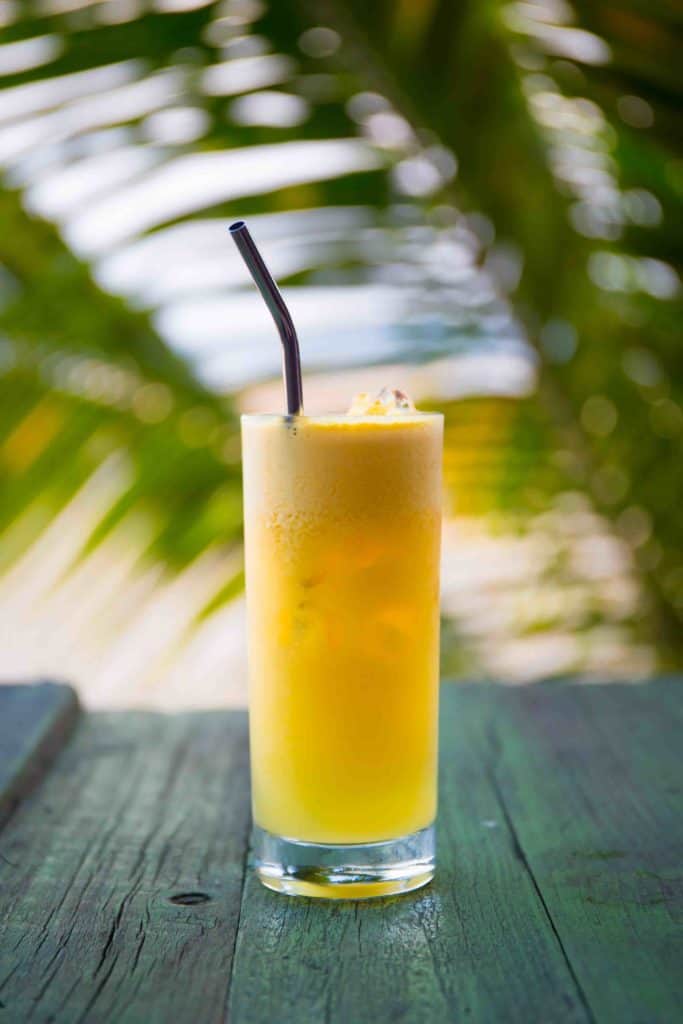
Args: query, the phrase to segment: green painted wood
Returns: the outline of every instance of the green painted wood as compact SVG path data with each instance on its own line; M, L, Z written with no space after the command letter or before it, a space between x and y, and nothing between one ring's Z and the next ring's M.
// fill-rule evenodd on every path
M282 897L267 891L250 875L245 888L230 1002L230 1024L334 1022L359 1024L398 1021L417 1024L459 1021L542 1022L589 1021L590 1017L527 867L521 859L494 779L490 776L491 750L489 740L491 712L488 687L447 687L443 690L438 865L437 877L429 888L410 895L360 903L334 904Z
M79 705L74 691L66 685L48 682L26 685L0 685L0 822L5 820L19 801L39 779L68 738L79 712Z
M491 767L525 864L534 878L576 978L596 1020L627 1024L670 1024L683 1016L683 678L636 686L586 686L554 685L492 692Z
M263 889L245 869L249 818L245 714L224 712L194 715L94 714L85 718L43 784L22 802L0 836L0 1019L69 1022L282 1024L316 1022L557 1022L657 1024L681 1019L681 741L683 681L638 686L581 687L557 684L511 689L488 686L443 687L439 871L432 886L416 894L361 903L328 903L282 897Z
M142 713L94 714L85 717L53 771L19 807L0 836L0 1021L99 1022L158 1024L223 1021L239 912L249 825L246 731L244 712L169 716Z

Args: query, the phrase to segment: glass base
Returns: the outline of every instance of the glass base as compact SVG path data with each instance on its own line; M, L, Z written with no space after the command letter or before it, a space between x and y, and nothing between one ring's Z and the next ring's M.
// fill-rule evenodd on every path
M269 889L290 895L335 899L365 899L412 891L425 885L433 878L435 866L434 848L435 842L433 825L395 840L362 844L340 845L309 843L280 837L254 825L253 838L254 867L261 882Z

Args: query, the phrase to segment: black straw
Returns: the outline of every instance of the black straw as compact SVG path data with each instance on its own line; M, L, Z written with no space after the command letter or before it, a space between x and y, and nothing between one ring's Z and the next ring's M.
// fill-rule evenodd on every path
M279 290L264 262L244 222L238 221L230 225L229 231L276 324L282 343L284 354L284 379L288 414L293 415L301 414L303 410L303 401L299 345L295 328L290 314Z

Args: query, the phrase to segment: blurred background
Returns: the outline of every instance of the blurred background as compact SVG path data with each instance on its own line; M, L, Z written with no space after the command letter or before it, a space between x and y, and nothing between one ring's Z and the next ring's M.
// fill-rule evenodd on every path
M443 576L443 669L451 676L521 682L574 672L590 679L640 678L683 665L683 381L680 337L683 163L679 143L683 12L672 0L375 0L0 0L0 674L4 679L61 678L74 682L87 705L176 707L244 703L246 686L238 414L282 407L278 336L225 230L230 220L245 217L282 286L300 332L308 411L344 409L355 391L394 386L446 414L446 511Z

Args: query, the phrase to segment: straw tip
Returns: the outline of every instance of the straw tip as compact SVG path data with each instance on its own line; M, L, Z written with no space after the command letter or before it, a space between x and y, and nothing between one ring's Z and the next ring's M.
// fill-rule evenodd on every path
M239 220L232 223L229 227L229 232L232 234L238 233L243 230L247 226L243 220Z

